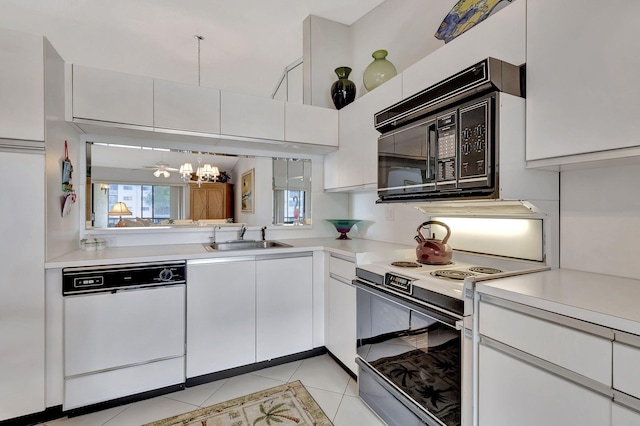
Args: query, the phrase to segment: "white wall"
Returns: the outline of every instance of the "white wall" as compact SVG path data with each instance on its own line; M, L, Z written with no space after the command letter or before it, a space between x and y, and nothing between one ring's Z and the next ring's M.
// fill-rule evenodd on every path
M429 218L424 213L406 204L376 204L377 191L350 194L350 218L364 220L353 228L350 235L361 238L415 246L414 238L418 226Z
M356 98L367 93L362 80L363 72L373 60L372 53L383 48L389 52L387 59L393 63L399 73L445 44L442 40L435 39L434 35L444 17L457 0L431 0L427 2L419 2L412 0L388 0L361 18L349 27L324 19L312 16L305 20L303 54L305 70L305 104L334 108L329 94L331 85L337 78L333 70L340 66L348 66L353 69L349 77L356 85Z
M436 39L434 35L445 16L458 0L432 0L426 1L404 0L387 0L350 26L351 45L351 65L353 69L351 80L356 83L358 97L368 92L363 84L362 76L366 68L373 60L372 53L377 50L384 49L389 52L387 59L393 63L399 73L444 45L443 41Z
M640 240L640 165L622 165L620 166L561 172L561 210L560 235L561 247L560 262L562 268L575 269L618 276L640 279L640 270L637 266L639 253L638 244Z
M46 260L51 259L77 249L79 242L79 233L78 224L81 211L84 206L84 177L81 170L77 167L84 152L80 147L78 134L64 119L64 93L65 87L64 62L49 42L45 40L45 92L46 128L45 141L46 159ZM63 194L61 190L62 162L64 158L64 146L66 140L69 148L69 157L72 163L76 167L72 176L72 181L77 194L77 201L73 206L69 215L62 218L61 209L61 202Z

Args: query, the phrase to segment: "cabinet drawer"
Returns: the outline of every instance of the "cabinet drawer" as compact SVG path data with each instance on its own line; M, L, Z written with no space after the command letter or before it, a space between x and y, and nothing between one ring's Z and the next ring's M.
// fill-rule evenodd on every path
M355 263L332 255L330 257L330 273L340 276L346 279L350 280L355 278Z
M551 313L529 308L531 312L526 314L501 306L481 301L479 309L479 328L480 334L488 337L604 384L611 387L612 366L612 358L611 339L600 336L555 322ZM584 323L585 328L594 326Z
M613 344L613 388L640 399L640 369L637 368L640 363L640 348L616 341Z

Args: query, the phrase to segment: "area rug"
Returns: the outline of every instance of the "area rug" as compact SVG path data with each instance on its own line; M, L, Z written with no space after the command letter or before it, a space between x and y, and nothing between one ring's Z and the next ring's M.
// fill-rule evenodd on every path
M144 426L268 426L276 425L283 426L289 425L306 426L333 426L331 422L305 388L299 380L279 386L183 414L148 424Z

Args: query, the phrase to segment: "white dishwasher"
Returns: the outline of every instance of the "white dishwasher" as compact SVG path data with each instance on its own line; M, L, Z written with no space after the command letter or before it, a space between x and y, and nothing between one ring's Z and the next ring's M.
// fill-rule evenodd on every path
M185 289L186 285L185 262L124 264L93 267L63 268L64 324L64 396L63 409L72 413L105 407L184 388L185 376Z

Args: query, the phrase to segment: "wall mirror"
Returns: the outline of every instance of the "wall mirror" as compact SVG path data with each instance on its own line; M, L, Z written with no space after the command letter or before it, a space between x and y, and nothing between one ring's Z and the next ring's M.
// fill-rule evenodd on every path
M113 228L120 222L128 227L169 226L197 226L201 223L237 222L261 224L271 216L273 225L302 225L311 223L311 159L301 159L261 157L140 146L88 141L86 145L86 229ZM241 173L255 167L255 185L258 208L255 213L245 214L240 207L241 187ZM208 178L198 186L196 174L198 166L204 167L206 163L217 168L220 174L215 178ZM217 213L208 206L219 206L225 203L225 194L221 186L231 191L231 213ZM184 179L179 169L186 163L191 163L193 171L190 178ZM117 202L124 202L130 214L113 211ZM200 219L207 212L219 219ZM273 204L268 207L262 204L268 199ZM265 195L272 191L272 198ZM230 179L224 183L225 175Z
M87 172L86 221L87 228L109 228L117 225L135 227L159 225L188 225L199 219L208 219L207 215L206 197L219 196L213 189L228 186L231 191L229 203L233 209L232 172L238 160L238 156L215 153L144 147L139 146L86 142L86 168ZM214 214L218 220L234 221L234 214ZM128 209L124 213L113 210L117 202L124 202ZM210 166L209 170L200 174L200 185L198 185L198 168L203 169ZM191 172L183 169L185 164L191 164Z

